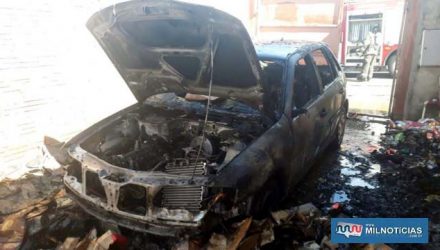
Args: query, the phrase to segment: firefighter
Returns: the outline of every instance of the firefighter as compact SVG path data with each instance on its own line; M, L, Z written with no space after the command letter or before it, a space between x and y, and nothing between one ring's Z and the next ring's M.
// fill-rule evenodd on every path
M358 76L358 80L363 81L370 81L373 76L374 68L374 62L379 52L379 47L380 41L379 41L381 37L379 26L373 26L369 33L368 33L364 42L365 49L363 53L364 61L363 60L362 70L361 74Z

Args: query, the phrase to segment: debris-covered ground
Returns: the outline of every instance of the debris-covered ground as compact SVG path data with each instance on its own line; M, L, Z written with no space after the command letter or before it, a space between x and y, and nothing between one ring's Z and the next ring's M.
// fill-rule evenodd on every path
M340 152L331 152L325 155L298 187L298 193L288 204L299 204L310 201L325 213L331 216L354 217L428 217L430 222L430 245L390 245L398 249L437 249L440 245L440 195L440 169L436 163L440 163L440 135L437 127L440 123L426 120L422 123L408 122L391 122L383 120L370 122L364 117L348 120L344 142Z
M435 121L427 120L420 122L400 122L390 123L386 121L376 122L355 118L348 121L344 144L338 152L328 152L314 167L298 187L296 192L280 209L264 219L240 218L222 223L212 231L190 237L174 238L160 237L131 231L97 220L83 212L80 208L67 198L62 188L62 171L45 169L35 170L17 180L4 180L0 182L0 249L206 249L347 249L351 248L362 249L438 249L440 245L440 169L438 165L440 161L440 132L436 129L440 124ZM330 241L330 217L428 217L430 221L430 245L425 245L347 245L335 244Z

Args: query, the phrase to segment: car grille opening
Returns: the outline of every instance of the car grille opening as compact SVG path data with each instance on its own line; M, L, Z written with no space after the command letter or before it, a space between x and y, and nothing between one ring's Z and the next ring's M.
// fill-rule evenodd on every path
M71 176L75 177L78 182L82 183L82 169L81 164L77 161L75 161L67 167L67 173L70 177Z
M101 182L97 173L88 171L86 173L86 195L99 198L102 202L107 202L107 199L104 188Z
M141 215L145 215L147 208L146 209L147 203L147 191L145 187L137 185L132 184L128 184L123 186L119 190L119 196L117 206L119 210L130 213Z

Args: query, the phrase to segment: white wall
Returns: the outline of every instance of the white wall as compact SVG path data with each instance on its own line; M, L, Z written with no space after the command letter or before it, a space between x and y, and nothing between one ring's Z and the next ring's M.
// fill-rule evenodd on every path
M10 1L0 1L0 168L0 179L18 170L22 171L26 162L38 154L37 149L44 135L50 135L65 140L97 121L127 106L135 101L125 84L109 60L85 26L86 21L91 14L107 4L86 0L66 0L12 0Z

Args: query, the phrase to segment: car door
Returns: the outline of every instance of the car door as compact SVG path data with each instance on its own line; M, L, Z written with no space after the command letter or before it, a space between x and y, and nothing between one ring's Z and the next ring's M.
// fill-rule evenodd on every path
M320 117L321 108L322 108L321 89L312 58L307 55L290 63L294 69L293 78L290 80L293 88L292 122L292 126L294 145L294 161L292 161L292 171L294 175L303 176L307 171L316 157L320 147L320 143L322 135L322 125Z
M326 146L334 137L340 104L338 96L340 95L340 83L334 70L332 64L327 55L326 49L323 47L312 51L310 54L313 60L315 68L316 69L320 84L323 90L319 109L320 109L320 117L322 126L322 135L320 143L320 151L324 150Z

